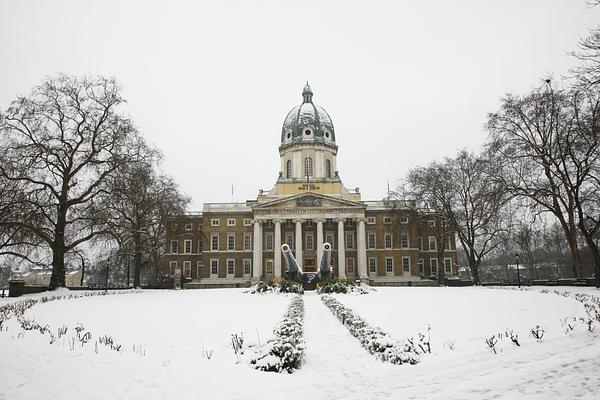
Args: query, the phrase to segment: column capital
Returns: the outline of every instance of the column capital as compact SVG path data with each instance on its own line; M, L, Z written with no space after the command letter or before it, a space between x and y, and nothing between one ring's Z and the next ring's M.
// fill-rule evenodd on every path
M281 224L284 220L285 219L278 218L277 219L273 219L273 223L276 224Z
M301 218L295 218L294 217L293 222L297 224L297 223L301 223L305 220Z
M319 217L320 218L315 218L314 217L313 222L320 223L324 223L326 219L327 218L323 218Z
M365 223L366 221L366 217L362 216L361 217L357 217L356 220L359 223Z
M257 218L255 218L252 220L253 224L258 224L260 225L263 221L264 223L263 219Z

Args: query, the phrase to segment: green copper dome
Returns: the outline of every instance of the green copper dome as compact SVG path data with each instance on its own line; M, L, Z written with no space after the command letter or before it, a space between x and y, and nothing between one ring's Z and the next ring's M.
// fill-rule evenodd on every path
M326 111L321 107L313 103L312 99L313 95L312 90L308 82L302 91L303 103L295 107L289 112L284 121L282 129L281 140L282 144L286 144L302 142L314 142L335 144L335 131L330 117Z

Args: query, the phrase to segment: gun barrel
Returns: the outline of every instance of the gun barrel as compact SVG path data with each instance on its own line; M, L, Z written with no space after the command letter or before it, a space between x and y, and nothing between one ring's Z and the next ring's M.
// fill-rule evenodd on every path
M323 244L323 250L321 258L321 261L319 269L319 274L326 277L330 275L331 269L330 265L331 255L331 245L327 242Z
M288 273L295 274L300 272L300 268L295 258L292 253L290 248L287 244L283 244L281 248L282 249L282 253L286 262L287 269Z

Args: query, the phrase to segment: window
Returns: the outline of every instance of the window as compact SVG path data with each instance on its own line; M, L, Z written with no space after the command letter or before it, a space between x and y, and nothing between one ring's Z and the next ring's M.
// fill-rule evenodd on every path
M294 226L294 221L291 219L286 219L286 227L289 228L293 228Z
M231 218L227 219L227 226L236 226L236 219L234 218Z
M354 237L353 233L346 233L346 248L349 249L353 249L354 247Z
M402 248L409 248L409 239L408 234L404 233L401 233L400 237L401 245Z
M273 275L273 261L272 259L268 259L267 261L266 259L266 266L265 264L266 274L269 275Z
M272 228L273 226L273 220L271 219L267 219L265 222L265 227L268 228Z
M178 252L178 240L171 240L171 253L173 254L177 254Z
M232 276L235 274L235 260L233 259L227 259L227 275Z
M217 259L213 259L210 261L211 265L211 276L215 277L218 276L219 265L219 261Z
M245 234L244 237L244 249L245 251L249 251L252 250L252 236L249 234Z
M178 227L179 226L175 223L174 222L171 226L171 230L174 231L176 231Z
M391 257L387 257L385 258L386 268L386 273L390 274L394 272L393 262L393 258Z
M331 250L333 250L333 248L334 242L333 244L334 238L333 234L326 234L325 237L325 242L329 243L331 246Z
M423 250L423 239L422 237L418 237L417 240L417 245L419 250Z
M345 226L351 228L353 226L353 222L352 218L346 218L345 222Z
M330 160L326 160L325 168L325 172L326 178L331 178L331 162Z
M243 262L243 270L244 275L249 275L251 274L252 264L252 260L250 259L244 259Z
M392 218L390 217L384 217L384 224L392 224Z
M437 250L437 245L436 238L432 236L430 236L429 239L429 250Z
M192 229L192 225L191 223L187 223L186 225L185 223L185 231L191 231Z
M433 227L437 226L436 225L436 224L435 220L428 220L427 222L428 226Z
M313 235L311 234L306 234L305 238L306 246L305 245L306 250L313 250Z
M287 244L290 248L291 250L293 247L293 234L292 236L291 234L286 236L286 242Z
M372 273L376 273L377 271L377 267L376 258L374 257L370 257L369 260L369 272Z
M244 218L243 223L244 226L251 226L252 224L252 219L250 218Z
M198 243L197 252L200 253L202 252L202 240L198 240Z
M402 258L403 272L406 273L410 273L410 257L405 256L403 257Z
M197 226L197 230L200 231L202 230L202 223L198 223Z
M291 179L292 177L292 164L291 160L288 160L286 164L286 177L287 179Z
M437 258L430 258L430 261L431 275L437 275L438 262Z
M386 249L390 249L393 247L392 238L392 234L388 233L387 232L384 236L384 241L385 247Z
M408 217L403 215L403 216L400 217L400 223L403 224L408 224Z
M211 238L211 250L214 251L218 251L219 249L219 236L217 235L212 235Z
M369 249L373 249L376 248L376 237L375 233L368 233L368 241L367 246Z
M185 261L183 262L184 276L190 278L191 278L191 261Z
M376 218L374 217L367 217L367 224L373 225L371 224L376 224Z
M218 218L214 218L212 219L211 220L211 226L219 226L220 224L220 220Z
M192 251L192 240L184 240L184 253L186 254L190 254Z
M306 158L305 159L305 176L311 176L313 175L312 162L312 158L308 157Z
M451 244L450 239L449 237L445 237L444 240L444 249L447 250L451 250Z
M174 274L176 269L177 269L177 261L171 261L169 265L169 274Z
M232 235L228 235L227 240L227 250L232 251L236 250L235 249L235 235L231 234Z
M452 271L452 259L450 258L445 258L444 261L444 265L445 273L446 273L450 274Z
M272 234L268 234L265 238L265 250L273 250L273 236Z
M198 261L197 264L197 273L196 275L199 279L201 275L201 271L203 266L202 261Z
M304 221L306 222L304 223L306 227L311 227L313 226L313 222L312 219L308 219Z
M418 262L419 272L421 274L423 274L424 268L424 260L423 258L419 258Z
M329 219L329 218L325 220L325 222L324 226L327 228L332 228L333 226L333 219Z
M351 275L354 274L355 259L353 258L347 258L346 261L346 268L347 274Z

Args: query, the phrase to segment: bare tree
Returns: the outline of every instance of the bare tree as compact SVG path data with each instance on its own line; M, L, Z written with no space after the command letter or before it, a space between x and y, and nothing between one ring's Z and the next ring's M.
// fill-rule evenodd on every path
M579 50L569 53L580 61L580 64L573 69L573 73L577 79L580 86L585 87L600 84L600 28L591 29L590 35L579 42Z
M501 183L494 179L491 172L496 166L492 157L480 156L462 150L455 159L447 159L442 163L434 163L424 168L414 168L409 173L408 181L415 195L429 203L428 207L446 218L454 230L465 253L475 283L480 284L478 267L484 257L502 243L502 238L508 234L509 228L506 207L509 199Z
M134 276L134 287L139 287L141 283L141 271L143 263L148 263L155 268L164 245L165 232L164 227L165 219L169 216L183 213L189 201L187 197L181 194L175 181L170 177L156 174L155 167L160 158L159 153L152 149L146 149L143 161L131 164L119 170L110 180L110 191L100 204L98 212L105 215L110 236L116 239L120 248L124 249L131 242Z
M570 182L571 167L567 161L568 144L564 141L574 133L575 119L569 95L565 90L554 91L547 79L545 85L535 89L526 96L507 95L502 101L500 110L489 115L487 125L492 139L490 150L499 155L504 165L502 169L503 173L497 175L513 195L528 200L531 210L552 213L558 220L563 229L571 252L574 275L581 279L581 258L579 249L576 213L577 196Z
M96 217L91 211L98 196L106 190L105 185L107 178L117 170L128 163L140 159L137 150L141 140L131 121L119 113L119 106L124 102L114 79L99 78L91 79L60 76L47 80L33 89L30 95L17 98L0 118L0 130L3 134L0 144L0 151L6 159L0 166L1 180L17 183L25 194L22 204L23 213L0 221L1 226L24 230L44 243L52 253L52 277L49 285L51 289L65 286L65 254L85 242L105 232ZM35 216L33 220L27 218L28 213Z

